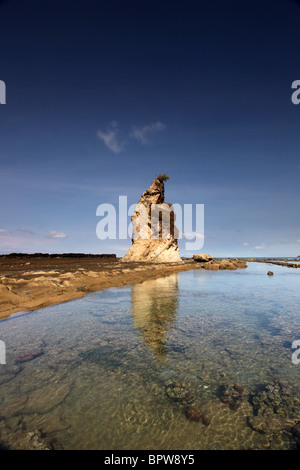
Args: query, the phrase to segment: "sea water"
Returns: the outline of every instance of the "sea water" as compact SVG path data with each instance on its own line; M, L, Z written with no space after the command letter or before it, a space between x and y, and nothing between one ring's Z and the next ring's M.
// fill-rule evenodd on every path
M144 450L249 449L282 449L297 448L293 435L280 430L269 433L258 432L249 425L249 419L253 414L253 407L247 399L236 411L220 400L220 391L225 384L240 384L250 396L271 382L284 381L293 387L293 393L300 397L300 366L292 361L292 343L300 338L300 270L261 263L248 263L248 268L234 271L216 271L198 270L185 272L129 286L98 291L81 299L14 316L0 322L0 339L6 346L6 364L0 364L0 441L13 442L15 436L38 432L41 440L46 439L56 448L71 449ZM204 410L210 421L205 424L187 419L187 408L192 405L198 410ZM170 393L175 387L183 392L183 400ZM22 362L23 353L32 353L32 359ZM273 276L266 275L271 268Z

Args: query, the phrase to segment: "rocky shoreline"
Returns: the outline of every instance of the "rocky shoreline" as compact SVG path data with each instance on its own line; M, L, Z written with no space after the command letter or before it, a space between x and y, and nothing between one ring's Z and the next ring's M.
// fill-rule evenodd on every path
M231 259L226 260L214 259L208 262L196 262L192 259L184 259L177 263L123 262L114 256L73 254L57 255L33 254L15 254L0 256L0 319L6 318L12 314L23 311L29 311L82 297L91 292L110 287L119 287L165 276L177 272L198 269L212 270L246 268L248 264L244 261Z
M113 254L105 255L63 254L16 254L0 255L0 319L6 318L12 314L24 311L30 311L82 297L91 292L111 287L119 287L169 275L176 272L199 269L210 270L232 270L246 268L248 262L258 262L296 268L300 267L300 265L293 262L298 260L285 259L281 261L269 258L261 259L248 258L240 259L229 259L213 258L208 255L195 255L193 259L183 259L178 262L157 263L153 262L124 262Z
M271 264L275 265L284 266L291 268L300 268L299 258L298 260L297 258L291 259L287 258L280 261L276 259L270 258L257 259L253 258L244 258L243 260L246 262L257 262ZM295 263L296 260L299 263Z

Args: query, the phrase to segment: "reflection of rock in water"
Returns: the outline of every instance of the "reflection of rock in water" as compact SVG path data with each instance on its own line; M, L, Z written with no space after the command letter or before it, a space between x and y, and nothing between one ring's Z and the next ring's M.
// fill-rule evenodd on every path
M132 311L134 327L138 329L144 342L152 348L156 357L165 355L167 352L166 341L167 343L167 334L176 318L176 314L178 305L178 274L175 273L170 276L153 280L138 284L132 286Z

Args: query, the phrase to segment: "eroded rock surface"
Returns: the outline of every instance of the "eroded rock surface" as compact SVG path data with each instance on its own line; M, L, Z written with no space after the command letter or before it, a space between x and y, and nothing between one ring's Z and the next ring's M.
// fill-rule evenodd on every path
M175 216L172 205L164 202L164 182L156 177L148 190L143 193L140 200L135 209L135 212L131 219L133 226L132 246L122 260L126 262L133 261L142 261L159 263L170 262L182 262L179 253L178 243L177 239L178 235L178 231L175 225ZM154 207L159 211L155 212Z
M214 258L210 260L209 259L205 260L195 259L194 257L194 261L197 261L197 264L201 264L203 268L203 269L210 270L231 270L242 269L247 268L247 265L245 261L237 259L220 259Z
M195 254L197 255L193 255L193 257L194 261L203 262L208 262L214 259L213 258L213 257L208 254Z

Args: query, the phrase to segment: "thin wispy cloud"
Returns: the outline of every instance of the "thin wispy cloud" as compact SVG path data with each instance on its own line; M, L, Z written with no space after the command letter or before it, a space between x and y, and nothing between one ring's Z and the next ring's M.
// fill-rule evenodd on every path
M244 247L248 247L249 246L249 242L244 242L242 244Z
M255 250L260 250L266 248L266 244L263 242L259 245L255 246Z
M53 230L48 232L49 234L49 238L55 239L60 238L67 238L67 235L65 233L61 232L58 232Z
M98 130L97 135L104 143L109 149L115 153L119 153L123 150L125 146L125 142L124 141L120 141L120 135L118 127L118 123L116 121L112 121L109 128L106 131Z
M167 126L165 124L160 122L161 121L157 121L157 122L140 127L136 126L132 126L132 130L130 136L138 141L142 144L147 144L149 141L149 135L150 135L156 132L164 130Z
M127 140L122 139L122 135L117 121L112 121L109 127L105 130L98 130L97 133L98 138L102 140L105 146L115 153L119 153L124 149L127 144ZM165 124L157 120L156 122L142 126L131 126L131 130L129 134L129 137L138 141L140 144L145 145L150 142L150 136L155 133L163 130L167 127Z

